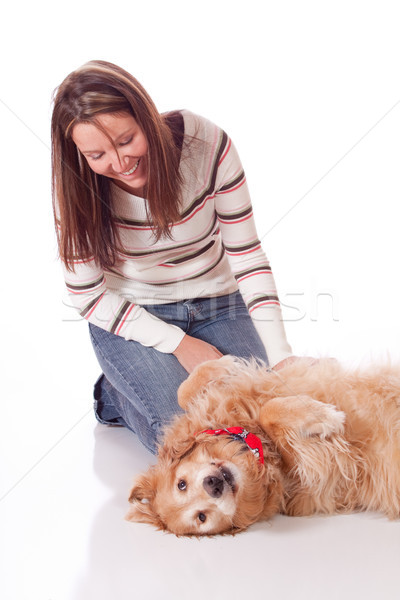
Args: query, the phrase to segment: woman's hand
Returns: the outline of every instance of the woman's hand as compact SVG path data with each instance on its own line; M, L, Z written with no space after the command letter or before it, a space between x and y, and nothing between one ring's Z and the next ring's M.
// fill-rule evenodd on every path
M197 365L209 360L214 360L222 357L224 355L219 350L212 345L206 342L190 336L186 335L173 353L180 363L188 373L191 373Z

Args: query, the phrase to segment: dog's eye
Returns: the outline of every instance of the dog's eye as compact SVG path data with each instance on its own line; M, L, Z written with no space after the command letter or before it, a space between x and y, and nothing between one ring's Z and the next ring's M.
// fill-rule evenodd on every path
M198 519L203 523L205 522L207 517L206 516L204 513L200 512L198 515Z
M178 483L178 489L182 491L186 490L187 485L185 480L180 480Z

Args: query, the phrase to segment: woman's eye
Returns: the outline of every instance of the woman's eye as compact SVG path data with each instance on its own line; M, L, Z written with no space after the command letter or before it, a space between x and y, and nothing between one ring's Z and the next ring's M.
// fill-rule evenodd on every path
M120 142L120 146L128 145L131 141L132 141L133 137L132 135L129 139L123 142Z
M180 480L178 483L178 489L182 491L186 490L187 485L185 480Z
M91 160L95 160L93 161L99 160L102 156L102 154L98 154L100 155L96 155L90 156Z
M203 523L205 522L207 517L206 516L204 513L200 512L198 515L198 519Z

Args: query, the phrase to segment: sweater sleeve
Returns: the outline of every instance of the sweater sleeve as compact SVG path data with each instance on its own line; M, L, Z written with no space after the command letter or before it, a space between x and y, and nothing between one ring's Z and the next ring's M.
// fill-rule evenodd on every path
M216 184L216 210L220 225L222 238L234 277L265 348L271 367L292 354L292 350L287 340L282 320L280 304L272 271L257 234L250 197L244 172L237 152L230 139L226 137L225 149L220 159Z
M77 308L81 316L93 324L110 332L121 336L128 340L134 340L145 346L152 347L161 352L170 353L176 349L185 334L183 330L156 317L142 307L107 289L104 272L96 264L94 260L78 261L74 264L75 270L70 273L63 264L65 282L69 298L73 306Z

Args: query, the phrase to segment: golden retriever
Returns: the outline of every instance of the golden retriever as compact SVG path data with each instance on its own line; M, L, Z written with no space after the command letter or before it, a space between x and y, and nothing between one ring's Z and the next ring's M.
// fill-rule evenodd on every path
M239 532L258 520L270 518L273 514L301 515L368 510L382 511L390 518L400 517L400 371L390 366L348 373L336 360L326 359L313 365L306 359L297 361L276 372L262 365L227 356L200 365L178 389L178 402L187 411L166 428L163 443L159 449L158 463L136 479L129 499L132 505L126 519L151 524L179 535L209 535ZM260 448L250 449L245 440L247 432L252 433L250 446L259 444ZM246 431L237 430L238 425Z

